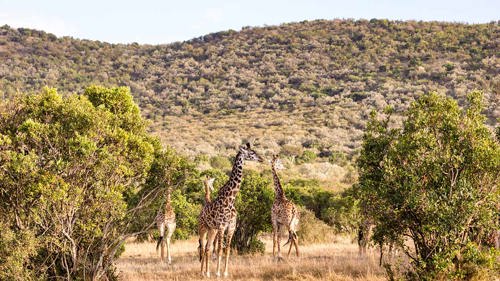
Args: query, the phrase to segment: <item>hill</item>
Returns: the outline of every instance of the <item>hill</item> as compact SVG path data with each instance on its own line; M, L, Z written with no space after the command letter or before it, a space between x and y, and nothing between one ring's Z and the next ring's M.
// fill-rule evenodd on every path
M279 152L296 159L318 156L322 159L341 165L356 154L368 112L391 105L400 113L414 98L427 91L438 91L454 97L462 102L469 91L479 88L485 92L489 125L496 126L500 113L500 62L499 58L500 22L473 25L457 23L375 20L318 20L264 27L247 27L238 32L227 31L210 34L184 42L162 45L117 44L55 36L41 31L5 26L0 27L0 95L9 98L20 92L38 91L42 86L48 85L66 93L78 92L90 84L129 86L146 117L153 122L153 130L168 144L185 153L196 155L225 154L239 145L242 139L259 138L263 150Z

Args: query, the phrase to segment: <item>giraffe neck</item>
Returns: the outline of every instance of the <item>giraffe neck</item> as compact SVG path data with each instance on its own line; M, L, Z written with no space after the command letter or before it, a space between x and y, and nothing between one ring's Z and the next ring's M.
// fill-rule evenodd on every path
M229 180L220 190L218 195L217 200L222 200L224 204L230 205L235 203L234 202L237 194L239 190L242 179L243 160L243 156L241 152L238 152L235 159L232 170Z
M210 188L208 182L205 181L204 183L205 187L205 203L207 203L211 201L210 197L211 191L210 193Z
M278 176L275 168L273 164L272 169L273 177L275 193L275 198L277 199L281 199L285 198L285 197L282 186L280 182L280 180Z
M166 199L164 207L165 212L166 212L172 209L171 204L171 189L169 188L167 188Z

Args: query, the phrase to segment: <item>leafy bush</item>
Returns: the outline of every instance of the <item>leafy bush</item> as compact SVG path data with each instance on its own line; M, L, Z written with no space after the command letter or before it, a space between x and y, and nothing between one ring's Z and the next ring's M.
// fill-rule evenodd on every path
M374 240L379 243L397 243L413 263L409 278L427 280L436 278L453 279L471 278L477 272L491 270L493 265L488 261L499 257L497 251L493 256L480 246L486 235L499 229L498 201L500 201L498 188L500 165L500 146L484 123L485 117L481 114L483 93L473 92L468 96L469 106L462 110L453 99L433 93L424 95L409 107L402 129L389 129L390 113L385 120L379 121L374 112L363 139L363 148L358 161L360 180L354 191L359 197L364 210L375 221ZM412 238L415 250L404 246L404 237Z
M360 219L359 201L351 194L352 189L349 189L339 194L335 194L331 197L329 199L326 205L322 209L320 214L320 218L329 225L338 233L347 233L352 234L356 232Z
M348 160L345 154L345 153L337 151L333 151L329 158L329 162L333 163L331 164L336 164L340 166L345 166L348 162Z
M54 279L61 278L80 279L85 278L100 279L115 279L113 264L126 238L146 231L152 223L151 218L138 225L138 218L144 218L143 214L154 201L161 189L161 183L180 184L183 178L179 176L185 168L178 163L166 161L160 177L150 169L165 153L171 155L170 160L178 159L173 151L163 153L158 140L150 136L146 131L145 123L127 88L106 88L93 86L86 89L84 95L61 96L53 89L45 88L41 93L24 97L0 105L0 188L0 223L2 227L0 238L2 256L0 262L5 277L17 275L27 279L45 278Z
M299 245L305 245L315 243L330 243L334 241L335 237L335 233L334 229L321 220L317 219L314 213L304 208L300 208L300 220L299 229L297 233L299 238Z
M34 258L38 250L38 246L40 242L32 231L27 229L21 230L13 230L8 226L0 222L0 229L3 229L0 233L0 280L41 280L46 278L45 274L36 275L32 268L30 260Z
M210 158L210 165L215 169L226 170L230 170L232 166L232 165L231 161L227 158L222 156L214 156Z
M320 187L318 182L314 180L292 180L286 185L284 190L287 197L299 205L303 206L314 213L315 217L330 225L334 231L338 233L353 233L356 229L359 218L359 211L358 200L352 194L351 189L339 193L326 190Z
M274 194L270 187L270 183L269 179L265 178L253 171L248 171L242 182L240 191L237 196L236 203L236 207L238 212L237 227L232 242L233 247L237 249L239 253L250 253L255 250L261 251L264 248L255 246L260 243L255 241L260 233L271 231L272 227L271 222L271 207L273 202Z
M317 157L316 153L313 153L315 152L308 150L304 150L306 151L303 151L302 155L297 158L296 159L296 163L299 164L305 163L309 163L315 160Z

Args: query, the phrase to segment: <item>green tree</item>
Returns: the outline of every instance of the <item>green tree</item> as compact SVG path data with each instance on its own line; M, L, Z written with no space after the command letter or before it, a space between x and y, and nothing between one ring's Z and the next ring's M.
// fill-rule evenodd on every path
M264 244L257 239L257 235L266 231L270 231L272 227L271 222L271 207L273 202L274 194L270 187L270 183L269 179L263 177L256 172L250 171L245 175L241 185L241 189L236 198L236 206L238 214L237 223L237 227L232 242L233 246L237 249L239 253L260 252L264 252Z
M469 106L462 110L454 100L434 93L424 95L411 105L406 114L402 129L389 129L389 118L379 122L374 114L365 132L361 154L358 161L360 181L355 188L365 210L376 224L374 240L379 243L397 243L412 262L412 270L406 274L408 278L424 280L437 278L448 279L467 279L481 271L488 271L494 263L496 253L485 250L480 246L488 235L499 228L499 214L498 210L499 194L498 185L500 174L500 147L484 123L485 118L482 114L482 93L476 91L468 95ZM409 238L413 244L410 248L405 242L405 238Z
M136 217L152 204L163 186L146 184L152 163L156 162L162 150L158 140L147 133L145 123L127 88L114 88L90 87L81 95L60 96L55 89L46 88L39 94L23 97L0 105L0 224L2 228L0 236L0 279L34 279L41 278L94 279L111 279L115 277L113 264L126 238L148 230L152 223L135 224ZM177 184L179 177L174 173L179 170L177 162L167 161L167 174L172 184Z
M164 206L166 192L168 187L173 188L172 200L172 204L175 210L177 226L174 235L174 239L182 238L186 238L190 235L194 234L197 228L197 217L201 207L187 198L186 186L189 184L192 178L197 178L197 172L193 164L170 148L166 148L155 152L155 156L143 186L139 193L131 195L128 201L129 206L135 206L141 203L137 200L145 200L145 195L152 202L139 210L134 214L135 218L131 229L140 232L147 225L152 226L158 210ZM139 238L144 239L148 235L144 231Z

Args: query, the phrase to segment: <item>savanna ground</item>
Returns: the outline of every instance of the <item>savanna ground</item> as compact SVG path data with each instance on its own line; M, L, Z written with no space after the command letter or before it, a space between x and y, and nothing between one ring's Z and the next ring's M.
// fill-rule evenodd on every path
M317 244L302 246L300 259L294 256L277 263L272 256L272 240L265 238L266 253L262 255L246 255L240 256L232 255L230 261L230 277L225 280L356 280L363 281L385 280L384 269L378 266L378 251L370 249L365 256L359 256L357 245L346 237L338 237L330 244ZM156 244L152 242L139 243L131 242L126 245L126 249L118 261L118 272L121 280L204 280L200 273L200 265L197 254L197 238L175 242L172 247L172 265L160 264L155 248ZM211 265L212 279L216 279L215 275L216 265L215 260Z

